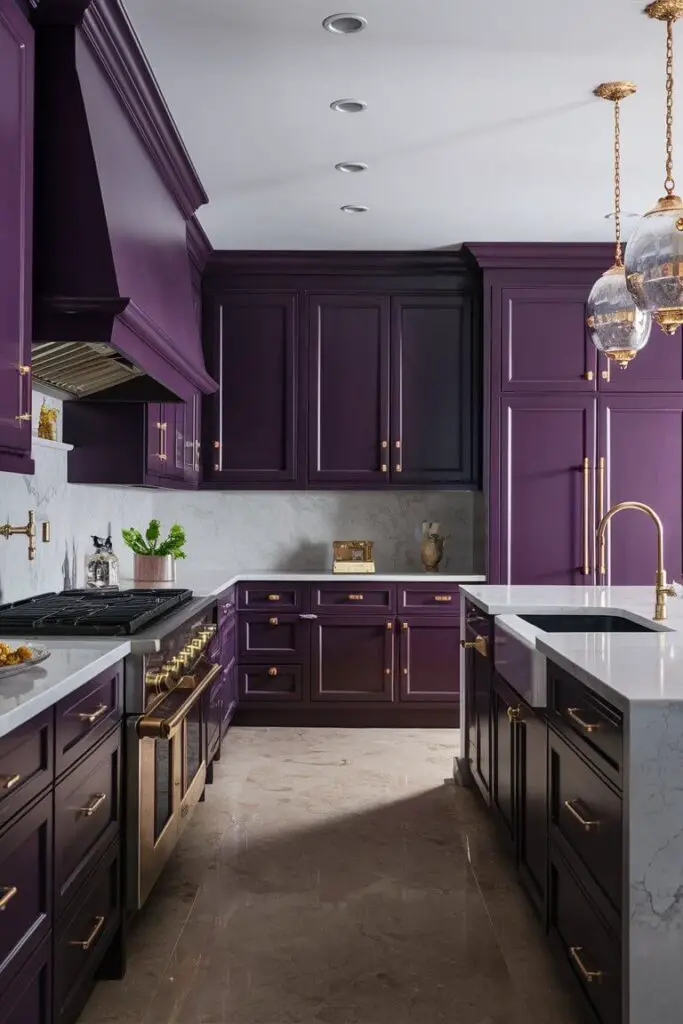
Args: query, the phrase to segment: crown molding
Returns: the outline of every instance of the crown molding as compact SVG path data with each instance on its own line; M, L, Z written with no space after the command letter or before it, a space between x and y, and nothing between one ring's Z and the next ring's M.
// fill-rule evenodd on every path
M201 273L204 269L213 251L211 243L203 228L195 216L193 216L187 222L187 242L188 254L196 269Z
M205 274L230 274L304 274L309 275L346 274L350 276L366 273L404 274L423 273L454 275L468 273L470 269L469 263L460 250L404 251L337 251L299 250L213 250L206 264Z
M512 243L464 243L462 249L474 259L478 267L484 270L507 269L559 269L594 270L600 273L613 263L614 255L614 243Z

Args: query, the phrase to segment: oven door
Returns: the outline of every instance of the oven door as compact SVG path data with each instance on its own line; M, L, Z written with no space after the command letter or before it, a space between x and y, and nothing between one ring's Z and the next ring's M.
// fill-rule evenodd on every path
M220 671L220 667L203 659L194 675L184 677L175 689L153 708L151 713L133 720L134 738L129 734L129 742L137 747L137 862L130 874L129 907L137 910L144 904L164 865L168 859L203 792L206 778L206 733L203 697Z

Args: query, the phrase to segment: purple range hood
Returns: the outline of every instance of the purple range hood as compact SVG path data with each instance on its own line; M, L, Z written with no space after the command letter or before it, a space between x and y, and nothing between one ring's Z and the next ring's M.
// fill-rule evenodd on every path
M196 391L211 393L218 387L205 370L187 249L186 222L207 199L124 10L118 0L33 0L36 43L33 380L73 397L126 401L189 400Z

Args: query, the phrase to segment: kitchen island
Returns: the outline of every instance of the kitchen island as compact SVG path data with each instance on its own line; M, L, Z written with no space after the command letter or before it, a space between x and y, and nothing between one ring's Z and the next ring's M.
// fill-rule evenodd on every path
M666 620L654 622L654 587L592 587L464 586L460 625L467 646L462 653L464 724L459 776L476 784L517 864L522 884L531 897L548 937L593 1018L608 1024L673 1024L680 1019L683 985L680 969L683 940L683 599L669 598Z

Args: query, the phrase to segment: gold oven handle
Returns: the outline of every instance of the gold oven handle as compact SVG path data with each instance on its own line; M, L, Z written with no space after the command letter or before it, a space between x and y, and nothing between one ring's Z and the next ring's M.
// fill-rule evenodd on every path
M590 511L590 461L588 457L584 457L583 463L583 561L582 574L586 576L590 575L589 521Z
M222 666L218 664L211 668L196 687L190 691L189 696L175 712L167 718L158 718L152 715L140 718L137 724L137 733L140 738L146 738L168 740L175 735L190 712L198 702L217 676L222 670Z

